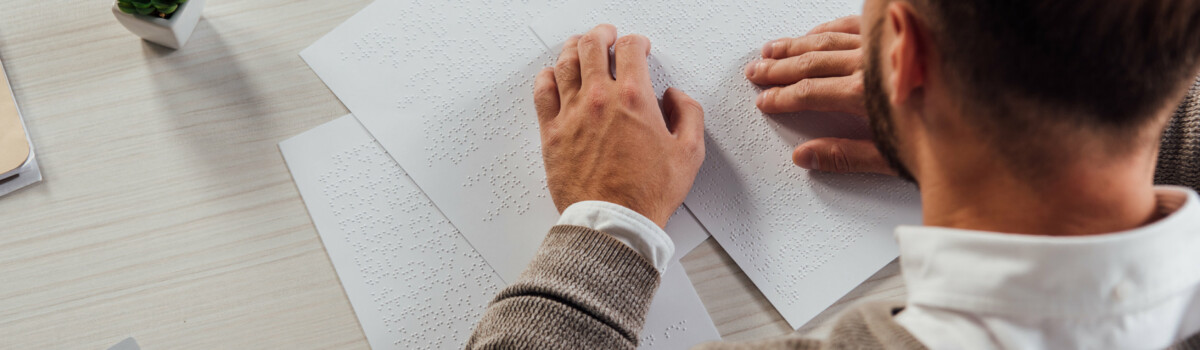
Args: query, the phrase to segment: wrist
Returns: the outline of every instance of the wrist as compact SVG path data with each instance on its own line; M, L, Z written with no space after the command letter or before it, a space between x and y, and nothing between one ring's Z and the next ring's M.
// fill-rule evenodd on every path
M604 201L591 200L574 203L564 209L556 225L563 225L580 226L603 232L632 248L653 263L660 272L665 269L674 252L674 243L664 229L647 217L620 204Z
M673 214L678 205L671 208L660 208L657 206L623 198L625 196L614 196L594 195L592 196L584 196L574 197L581 199L576 199L561 201L555 200L559 213L562 214L570 207L580 203L595 202L601 202L618 206L625 210L631 211L642 217L655 225L660 229L665 229L666 225ZM559 196L551 196L557 199Z
M642 205L632 202L626 202L611 200L593 200L589 202L605 202L613 204L631 212L635 213L655 225L660 229L665 229L667 222L675 209L666 210L662 210L650 205Z

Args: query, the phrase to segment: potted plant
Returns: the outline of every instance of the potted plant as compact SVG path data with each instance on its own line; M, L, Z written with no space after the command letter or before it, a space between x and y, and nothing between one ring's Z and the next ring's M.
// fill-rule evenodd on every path
M182 47L191 35L201 16L204 0L117 0L113 6L112 10L118 21L130 31L148 41L175 49Z

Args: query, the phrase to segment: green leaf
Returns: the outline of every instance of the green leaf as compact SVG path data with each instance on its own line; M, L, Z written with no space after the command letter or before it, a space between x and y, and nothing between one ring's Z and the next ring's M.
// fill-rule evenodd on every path
M169 15L176 11L178 7L178 5L172 4L167 7L163 8L164 7L157 7L158 11L166 15Z
M151 7L146 7L148 8L135 8L135 9L139 14L144 15L148 15L155 11L155 9Z
M135 8L142 9L148 9L152 8L152 5L148 2L143 4L143 3L134 2L132 3Z
M135 4L146 4L146 5L150 4L151 0L129 0Z
M151 0L151 4L155 7L160 9L168 7L174 4L173 1L165 0Z
M118 2L118 7L121 11L125 13L132 14L136 13L136 8L126 2Z

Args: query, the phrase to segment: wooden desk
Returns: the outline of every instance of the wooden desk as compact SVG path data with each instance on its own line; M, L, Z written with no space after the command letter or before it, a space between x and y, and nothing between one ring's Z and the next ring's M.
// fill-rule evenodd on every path
M7 0L0 24L0 52L27 120L46 181L0 199L0 348L29 349L55 348L104 349L131 335L146 349L211 348L367 348L367 344L275 144L348 112L300 59L297 53L370 1L209 0L204 17L186 48L175 52L142 42L115 22L108 1L70 0L71 5ZM712 239L682 260L723 335L732 340L784 334L790 329ZM903 290L892 265L847 298L902 298ZM807 334L823 335L822 327L805 327Z

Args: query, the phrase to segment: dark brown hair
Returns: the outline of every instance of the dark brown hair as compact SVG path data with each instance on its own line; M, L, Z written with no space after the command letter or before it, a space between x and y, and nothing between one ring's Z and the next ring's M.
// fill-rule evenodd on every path
M1085 128L1111 135L1132 135L1127 130L1140 129L1181 92L1200 64L1200 0L913 0L930 26L946 73L955 87L964 93L965 102L976 110L992 111L980 117L982 127L1022 132L1040 129L1047 120L1069 128Z

